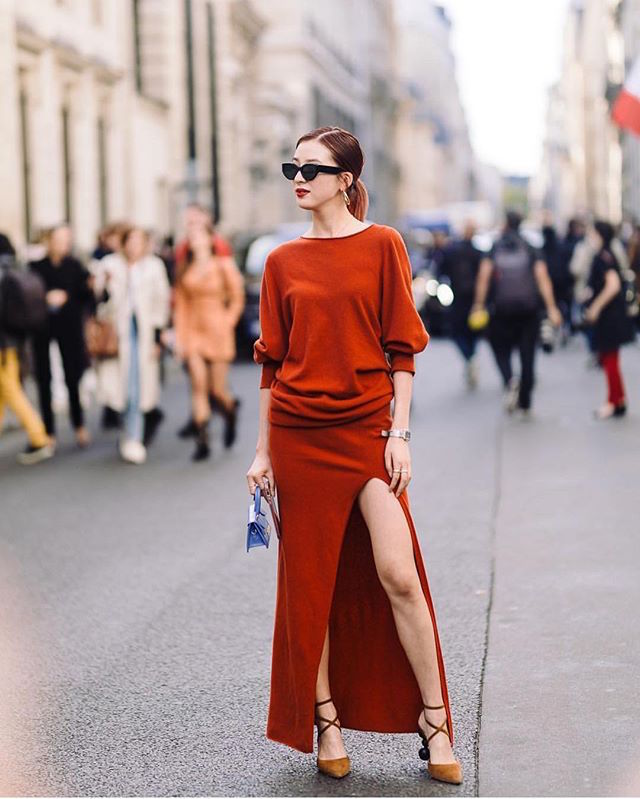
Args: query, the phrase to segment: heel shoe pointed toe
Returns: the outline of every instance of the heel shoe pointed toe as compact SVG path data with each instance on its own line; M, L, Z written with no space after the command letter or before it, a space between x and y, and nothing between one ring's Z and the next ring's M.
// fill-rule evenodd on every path
M339 758L323 759L318 757L316 761L318 770L325 775L335 778L342 778L351 772L351 762L349 756ZM340 730L342 729L337 714L333 720L327 719L316 714L315 719L318 730L318 739L330 726L334 726ZM315 703L315 707L331 702L331 698ZM326 722L326 725L320 730L319 722Z
M427 737L418 723L418 733L422 741L422 745L419 751L419 755L420 759L427 761L427 770L431 778L444 782L455 784L460 784L463 780L462 769L460 764L457 760L452 763L444 763L442 764L430 762L430 755L428 743L436 734L440 732L450 737L449 733L445 728L447 721L446 717L440 725L436 725L430 722L423 711L425 722L435 730ZM435 710L445 708L444 704L437 706L432 706L424 705L425 709Z
M434 779L453 784L462 784L462 770L460 764L456 762L451 764L436 764L428 763L427 770L430 776Z
M350 757L341 757L343 758L327 759L317 759L317 767L319 771L329 776L336 778L341 778L345 776L350 772L351 768Z

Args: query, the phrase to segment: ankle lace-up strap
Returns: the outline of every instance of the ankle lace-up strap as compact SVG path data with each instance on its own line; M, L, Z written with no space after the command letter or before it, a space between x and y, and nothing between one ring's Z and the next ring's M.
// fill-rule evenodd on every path
M319 716L316 713L315 719L316 723L322 721L327 722L325 726L321 729L319 724L317 724L318 730L318 739L330 726L334 726L341 731L341 726L338 720L338 714L336 714L335 718L332 720ZM333 701L331 697L327 699L320 702L316 702L315 705L317 707Z
M429 721L424 710L423 711L423 715L426 723L435 730L427 738L427 744L439 731L446 735L450 739L448 728L448 720L445 712L445 718L440 725L436 725ZM424 709L434 710L446 708L444 704L436 706L423 705ZM448 729L444 729L446 725Z

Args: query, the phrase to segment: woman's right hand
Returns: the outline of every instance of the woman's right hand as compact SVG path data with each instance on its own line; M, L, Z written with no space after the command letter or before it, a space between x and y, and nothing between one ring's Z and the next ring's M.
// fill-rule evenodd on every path
M46 296L46 300L49 306L54 309L60 308L67 302L68 298L67 292L61 289L52 289L47 292Z
M259 485L262 491L266 487L264 483L268 481L268 487L273 495L275 492L275 481L270 456L266 451L258 451L246 475L249 490L252 496L255 494L255 488Z

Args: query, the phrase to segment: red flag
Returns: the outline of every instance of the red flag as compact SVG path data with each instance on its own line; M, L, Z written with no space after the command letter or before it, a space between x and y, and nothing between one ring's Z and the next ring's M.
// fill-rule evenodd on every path
M612 114L613 119L620 127L631 131L640 137L640 58L637 58L614 104Z

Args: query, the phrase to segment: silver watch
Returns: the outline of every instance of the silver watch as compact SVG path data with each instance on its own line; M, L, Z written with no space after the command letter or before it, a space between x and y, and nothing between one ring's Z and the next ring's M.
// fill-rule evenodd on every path
M389 430L382 430L380 434L384 437L397 437L402 439L408 442L411 437L411 433L409 429L393 429Z

